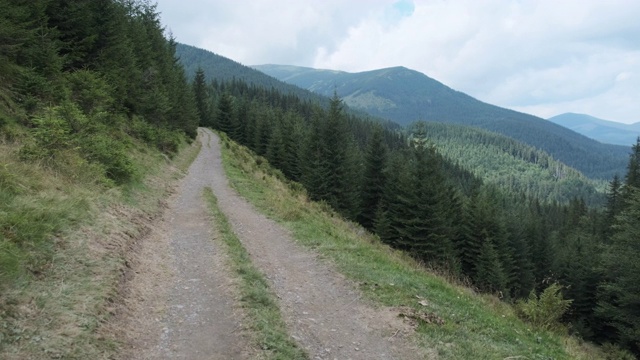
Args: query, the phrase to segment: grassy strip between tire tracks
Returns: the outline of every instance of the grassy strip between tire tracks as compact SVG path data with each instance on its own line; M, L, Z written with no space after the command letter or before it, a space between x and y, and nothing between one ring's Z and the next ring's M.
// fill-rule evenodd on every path
M206 187L204 194L215 222L216 227L223 241L230 260L230 265L239 279L239 287L242 305L248 316L249 327L259 348L266 352L266 357L270 359L308 359L307 355L293 340L289 335L279 309L274 293L270 290L269 285L262 274L253 266L249 255L233 231L225 214L219 209L216 196L210 188Z
M265 159L255 155L243 147L227 139L225 135L221 133L223 162L232 187L268 216L288 228L299 243L316 251L337 267L339 271L360 285L360 289L368 299L378 306L395 307L409 307L429 318L435 318L442 321L419 322L415 336L417 342L435 354L438 359L598 359L603 358L599 349L577 339L560 334L537 329L517 318L512 307L492 296L476 294L470 289L450 283L442 277L432 274L407 256L384 245L376 238L355 224L343 220L324 204L310 202L300 184L287 182L280 172L271 168Z

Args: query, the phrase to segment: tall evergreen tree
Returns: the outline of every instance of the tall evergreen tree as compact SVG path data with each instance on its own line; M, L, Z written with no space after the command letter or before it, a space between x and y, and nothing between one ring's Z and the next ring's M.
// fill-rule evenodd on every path
M612 339L640 355L640 264L638 260L640 256L640 189L631 187L627 201L628 205L618 217L615 232L603 255L603 264L602 268L605 278L599 289L599 301L596 313L605 320L607 325L613 328Z
M627 168L627 172L625 178L625 187L629 190L625 194L627 198L631 198L630 197L631 188L640 188L640 137L638 137L636 144L633 145L628 164Z
M499 257L499 255L494 245L492 240L487 233L480 234L483 241L475 266L475 284L481 289L485 291L505 294L508 280Z
M199 118L199 123L201 126L210 127L212 126L210 110L208 89L207 88L204 70L202 68L198 68L195 75L192 86Z
M233 101L232 96L227 92L223 92L219 99L218 103L216 115L214 124L215 128L219 130L228 134L232 127L234 114Z
M384 171L386 164L388 150L383 137L382 128L378 126L374 128L373 133L369 142L365 159L365 167L362 186L361 187L361 194L360 211L358 220L365 228L372 229L374 225L376 214L385 185L385 175Z
M354 147L353 140L348 130L345 117L344 118L342 101L334 91L334 95L330 101L330 106L327 115L327 119L322 130L324 146L326 151L326 159L328 167L328 178L327 178L329 194L326 200L335 209L347 217L353 219L357 211L357 199L358 193L356 188L358 175L354 160Z
M610 183L607 193L607 200L604 217L602 219L603 222L602 227L602 237L603 241L608 242L608 240L613 233L613 227L616 218L620 213L624 207L624 200L622 192L622 184L618 175L616 174Z
M301 180L308 192L312 200L325 200L329 197L331 184L328 180L331 173L331 168L328 159L328 150L323 138L324 120L324 113L321 109L317 109L312 116L310 125L306 136L303 153Z

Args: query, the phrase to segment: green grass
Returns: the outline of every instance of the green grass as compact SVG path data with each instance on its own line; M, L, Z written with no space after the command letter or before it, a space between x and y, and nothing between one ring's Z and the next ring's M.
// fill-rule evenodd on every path
M444 325L422 323L417 328L415 338L422 346L435 352L439 359L594 359L601 358L597 349L576 339L556 333L536 329L517 318L512 307L491 296L477 294L465 287L453 284L440 276L434 275L405 255L382 244L378 238L366 232L357 225L343 220L325 205L309 201L303 189L297 184L287 183L279 171L271 169L264 159L256 157L245 148L230 141L222 134L224 145L222 149L224 166L233 187L268 216L290 229L298 242L318 252L328 261L333 262L342 273L359 284L366 297L378 306L399 307L411 307L416 311L436 316L444 320ZM426 307L418 303L422 300L426 300Z
M258 348L265 351L266 358L287 360L292 359L308 359L307 355L297 345L289 335L279 309L276 298L263 275L253 266L249 255L233 231L224 213L222 213L217 204L217 199L210 188L205 188L205 195L217 229L221 236L230 259L230 264L239 281L239 287L242 305L248 315L251 331L255 338Z
M172 160L132 138L129 155L139 175L137 180L118 186L102 181L101 174L72 152L58 154L54 166L22 161L18 157L21 135L17 134L14 141L0 142L0 359L108 359L116 357L120 347L118 330L110 327L118 304L128 255L133 248L135 241L147 231L152 219L162 212L164 200L170 194L171 186L181 175L200 148L196 146L188 146Z

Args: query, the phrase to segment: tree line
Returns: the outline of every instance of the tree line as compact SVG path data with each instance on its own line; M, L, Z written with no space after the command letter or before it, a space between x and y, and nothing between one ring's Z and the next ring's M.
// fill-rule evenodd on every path
M590 207L580 195L564 202L541 200L529 193L485 183L466 169L442 156L430 137L428 124L416 123L404 130L347 113L336 94L325 107L272 89L265 89L236 80L226 82L206 81L203 70L198 70L192 83L201 124L221 131L265 158L291 181L302 183L311 199L325 202L340 214L377 234L384 243L407 252L429 266L470 281L480 291L498 294L506 301L514 301L542 291L552 284L561 284L565 298L573 299L571 310L563 317L571 331L598 342L612 342L637 353L640 324L638 309L640 303L639 274L634 258L639 254L639 191L640 145L634 146L625 181L615 177L610 186L606 207ZM533 156L527 147L506 149L521 152L520 156Z
M0 84L0 110L4 122L16 121L27 127L38 126L31 121L49 107L63 106L76 108L82 115L91 118L89 122L110 122L127 127L138 120L153 127L182 132L195 138L198 120L192 91L183 69L175 57L175 40L166 38L156 8L149 1L125 0L81 0L75 1L53 0L25 1L0 0L2 11L0 18L0 73L2 77ZM77 133L83 129L71 125L71 131ZM151 138L159 134L146 134ZM128 129L132 134L136 130Z

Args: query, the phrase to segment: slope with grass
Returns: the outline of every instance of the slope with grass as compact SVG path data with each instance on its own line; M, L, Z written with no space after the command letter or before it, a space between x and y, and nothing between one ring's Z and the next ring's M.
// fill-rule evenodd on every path
M392 309L412 323L417 341L440 359L503 359L507 358L554 359L597 359L603 357L598 349L558 332L543 330L521 321L510 306L491 296L478 295L468 288L448 282L445 276L435 275L405 255L381 244L379 240L351 222L344 221L325 205L309 201L305 193L297 184L287 182L279 171L272 169L263 158L255 156L245 148L223 137L223 161L232 186L268 216L288 228L298 243L318 253L348 278L359 285L359 289L368 300L379 306Z
M1 194L8 203L3 204L2 225L11 220L12 228L3 227L3 231L12 231L33 236L13 250L5 248L3 253L12 264L3 263L3 277L0 294L0 359L111 358L118 352L120 329L114 327L114 316L117 312L123 277L130 263L137 240L149 231L153 221L164 209L164 202L173 184L191 160L196 148L188 147L168 163L165 155L129 138L132 144L129 155L138 172L138 180L118 187L108 187L96 180L106 180L98 173L89 171L82 162L56 169L31 163L23 163L16 156L20 143L4 140L0 146L0 156L3 164ZM6 189L15 189L9 194ZM69 155L68 160L76 159Z

